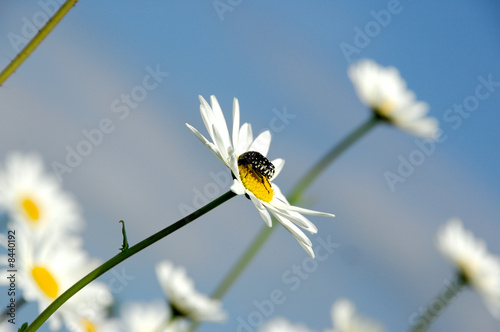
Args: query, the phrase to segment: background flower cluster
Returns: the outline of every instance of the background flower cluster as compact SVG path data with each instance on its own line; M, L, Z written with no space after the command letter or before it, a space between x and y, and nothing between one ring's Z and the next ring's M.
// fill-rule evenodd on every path
M136 242L230 188L226 170L184 127L185 122L202 129L197 96L216 94L224 112L230 112L233 97L238 97L247 121L253 124L255 132L269 128L274 136L269 158L283 157L288 162L278 181L284 193L326 150L368 117L365 106L360 102L346 72L351 62L368 57L385 66L397 66L410 88L430 106L430 115L437 118L448 139L433 146L421 144L415 137L381 125L340 158L306 193L308 208L336 213L335 221L315 220L319 234L310 237L316 249L323 243L337 243L335 250L319 249L322 259L313 264L285 230L277 232L223 302L229 314L224 330L234 330L250 316L266 320L279 315L318 331L331 325L330 308L337 299L348 297L362 314L382 322L390 330L404 330L413 316L444 286L452 271L437 252L435 244L436 234L446 219L457 215L472 232L486 241L492 253L499 253L498 199L500 186L498 145L499 101L498 85L479 89L483 99L476 97L476 88L484 81L500 82L498 30L498 5L493 1L399 1L398 11L383 25L374 17L383 10L388 11L393 1L365 1L353 3L334 1L297 2L223 1L230 9L219 15L212 2L197 5L180 2L150 4L81 0L53 33L0 90L2 120L0 124L0 152L3 162L9 150L38 151L43 155L47 170L53 173L52 162L71 166L62 176L63 188L77 196L88 226L81 233L88 256L105 259L115 254L122 243L118 220L126 220L130 243ZM153 301L161 291L153 266L166 257L185 266L201 291L208 294L263 225L252 206L236 199L170 238L147 250L148 254L123 263L126 278L113 295L121 301ZM3 68L18 52L8 38L12 33L23 37L25 21L43 20L43 14L51 8L51 1L19 1L0 4L0 63ZM474 292L464 292L435 324L435 330L469 331L479 327L485 331L496 331L499 325ZM271 298L274 290L280 290L286 299L266 315L255 305ZM388 171L403 178L391 189L384 175ZM32 317L38 308L29 305L18 313L20 319ZM103 275L102 283L116 285L116 274ZM200 331L220 331L220 324L205 324ZM347 58L340 46L348 44L357 50ZM72 156L79 146L86 153Z

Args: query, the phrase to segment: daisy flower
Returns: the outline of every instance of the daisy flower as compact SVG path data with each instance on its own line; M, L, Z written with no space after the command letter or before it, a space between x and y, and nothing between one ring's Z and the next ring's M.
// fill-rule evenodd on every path
M425 117L428 111L428 105L422 101L417 101L414 93L407 89L405 81L401 77L397 69L393 67L383 67L371 60L362 60L350 66L348 73L358 95L362 102L373 110L378 118L394 125L405 131L417 136L431 139L436 138L438 131L438 124L436 118Z
M293 324L284 318L279 317L265 323L259 330L259 332L313 332L309 329L304 325L300 324Z
M5 169L0 171L0 209L4 209L8 213L10 221L9 228L16 229L20 227L27 231L43 236L59 234L67 230L78 230L84 225L80 213L80 209L74 200L67 194L62 191L56 179L44 173L43 163L39 156L32 154L23 155L18 153L13 153L6 157Z
M356 309L353 303L346 299L340 299L335 302L331 310L331 314L333 325L333 329L325 330L325 332L380 332L385 331L385 328L377 322L373 321L372 320L361 316L356 313Z
M173 312L173 316L188 318L194 321L212 321L217 322L224 321L227 316L226 312L222 309L222 305L220 301L212 299L203 294L199 293L194 287L194 282L187 276L186 271L183 267L175 267L170 261L164 261L156 264L156 271L157 277L163 291L170 303Z
M108 286L101 282L94 282L89 285L72 297L65 305L65 310L60 311L65 325L70 332L98 332L102 331L109 332L120 332L118 320L107 316L109 310L112 305L113 299Z
M14 332L14 324L11 323L6 320L0 322L0 331L7 332Z
M52 241L45 239L41 241L27 235L16 237L16 263L18 287L26 301L38 303L40 313L67 289L100 264L98 261L89 259L86 252L81 249L81 241L77 238L58 238ZM96 280L70 299L53 315L48 319L51 330L57 330L61 328L63 317L81 316L82 313L93 313L101 311L112 303L112 296L107 286L101 282ZM3 276L0 280L0 285L5 285L10 281ZM4 274L6 269L2 268Z
M172 318L170 310L166 305L164 301L156 301L149 303L129 303L125 304L121 312L123 326L125 331L134 332L172 332L187 331L187 326L181 325L177 322L171 320Z
M89 315L78 315L74 313L67 313L63 317L68 330L72 332L121 332L121 331L118 319L113 319L107 318L101 311L96 315L93 314Z
M438 231L437 244L439 250L447 259L455 265L461 278L481 295L486 305L491 313L495 318L500 319L500 257L494 255L488 252L486 244L483 240L477 238L469 231L465 229L459 219L452 219Z
M240 111L238 101L235 97L233 104L233 126L232 135L230 136L224 115L216 98L211 95L211 107L204 98L200 96L200 107L201 115L212 142L205 138L200 132L190 125L186 124L199 140L205 144L231 171L234 178L231 190L238 195L246 195L252 202L267 225L272 228L272 221L270 213L295 237L310 256L315 257L312 248L312 243L299 227L303 228L311 233L316 233L317 229L312 222L305 218L302 214L331 217L335 215L302 208L290 205L278 186L273 183L285 164L283 159L276 159L270 162L266 157L270 147L271 135L268 130L263 132L254 139L250 123L244 123L240 128Z

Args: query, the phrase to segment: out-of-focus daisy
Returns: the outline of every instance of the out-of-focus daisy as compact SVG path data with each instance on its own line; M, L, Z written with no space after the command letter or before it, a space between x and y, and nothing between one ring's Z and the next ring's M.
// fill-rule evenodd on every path
M379 118L392 124L414 135L432 139L437 136L438 128L438 124L436 118L426 117L428 110L428 105L422 101L417 101L414 93L407 89L405 81L401 77L398 70L393 67L383 67L371 60L362 60L350 66L348 74L352 82L359 97L363 103L372 109Z
M102 311L96 314L86 315L87 314L79 315L73 312L70 312L63 316L67 330L71 332L121 332L120 326L118 320L114 318L107 318Z
M268 130L263 132L254 140L250 123L244 123L240 128L240 113L238 101L235 97L233 104L233 129L231 138L228 130L225 118L216 98L211 96L211 107L204 98L200 96L200 109L203 120L212 142L208 140L193 127L186 123L189 129L231 170L234 180L231 190L239 195L245 194L253 203L268 226L272 227L272 220L269 212L296 238L309 255L314 256L311 240L300 230L299 226L311 233L317 233L317 227L301 214L332 217L335 215L301 208L290 205L278 186L272 182L278 176L284 165L284 159L276 159L271 162L266 157L270 147L271 135Z
M187 325L181 323L183 322L172 321L171 311L166 305L164 301L157 301L149 303L126 303L121 311L121 320L125 331L130 332L174 332L187 331Z
M63 192L55 178L44 173L43 161L36 155L30 154L23 155L18 153L13 153L7 156L4 170L0 170L0 209L6 210L11 221L9 225L9 229L17 229L21 227L25 230L32 231L39 236L45 236L63 233L67 230L79 230L83 225L80 209L74 200L68 194Z
M437 242L438 248L443 255L457 267L460 278L467 284L477 291L482 297L492 315L500 320L500 257L494 255L488 252L486 244L483 240L476 238L473 233L465 229L459 219L451 219L438 231Z
M356 309L353 303L346 299L340 299L334 303L331 310L331 314L333 325L333 329L325 330L325 332L380 332L385 331L385 328L379 323L367 318L361 316L357 314Z
M117 319L108 317L107 315L113 300L108 286L103 283L95 281L82 290L76 294L64 304L61 314L65 325L68 331L73 332L121 332Z
M5 320L1 322L0 323L0 331L5 332L14 332L14 327L15 325L11 323L6 320Z
M98 261L89 259L86 252L81 249L81 242L78 238L72 237L59 238L55 241L46 240L40 241L25 235L16 239L16 259L15 267L17 271L18 289L22 291L23 298L29 302L37 302L40 312L42 311L67 289L100 264ZM112 296L106 285L98 281L94 281L70 299L48 319L51 330L58 330L61 326L63 316L69 317L78 316L82 313L99 312L112 303ZM0 278L0 285L8 282L7 278Z
M156 274L163 291L168 299L172 309L172 314L174 317L187 318L193 321L207 321L220 322L225 320L227 316L226 312L222 309L222 305L220 301L212 299L203 294L199 293L194 287L194 283L192 279L187 276L186 271L183 267L175 267L170 261L164 261L156 264Z
M279 317L266 322L259 330L259 332L312 332L312 330L308 329L305 325L301 324L293 324L284 318Z

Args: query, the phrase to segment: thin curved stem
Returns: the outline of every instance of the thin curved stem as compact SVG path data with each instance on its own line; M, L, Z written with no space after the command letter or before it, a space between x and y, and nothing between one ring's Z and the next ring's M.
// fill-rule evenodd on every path
M10 63L0 74L0 86L5 82L8 77L15 72L15 71L26 59L47 36L76 3L79 0L67 0L59 9L54 15L54 16L49 19L45 25L24 48Z
M300 198L305 190L326 168L330 164L343 152L373 128L380 120L376 117L372 117L362 124L338 144L333 147L328 153L309 170L294 187L288 197L290 204L295 204ZM218 299L222 298L235 282L262 247L276 227L268 227L264 225L259 233L254 240L219 285L211 296Z
M299 200L303 193L316 178L339 156L347 149L373 128L380 120L377 116L372 116L358 127L333 148L318 162L307 172L295 186L294 188L288 196L290 203L295 203Z
M411 323L410 332L426 332L432 323L441 313L458 295L467 284L467 280L461 273L457 273L456 277L450 282L448 282L438 295L422 311L419 315L415 315L415 317L410 317Z
M219 285L212 295L213 298L220 299L224 296L231 287L256 255L272 233L272 231L277 227L268 227L265 225L251 244Z
M24 332L34 332L63 304L81 289L100 276L128 258L156 242L191 222L206 213L225 202L236 195L233 191L229 191L187 216L179 220L173 224L154 234L142 241L116 255L81 279L62 294L43 311L28 327Z

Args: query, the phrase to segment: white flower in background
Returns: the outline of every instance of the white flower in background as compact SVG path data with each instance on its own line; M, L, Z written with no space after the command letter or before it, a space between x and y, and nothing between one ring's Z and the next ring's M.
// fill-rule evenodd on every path
M40 313L67 289L100 264L98 261L89 259L86 252L81 249L81 239L74 237L62 237L52 241L47 239L40 241L25 234L16 238L16 260L15 267L17 271L16 286L22 293L23 298L28 302L37 302ZM53 315L48 320L51 330L57 330L61 328L61 318L81 317L85 314L97 313L112 303L112 296L107 286L101 282L94 281L70 299ZM10 281L3 276L0 280L0 285L5 285Z
M293 324L284 318L279 317L266 322L260 329L259 327L259 332L313 332L309 329L304 325L300 324Z
M383 67L371 60L362 60L350 66L348 74L361 101L375 112L378 117L414 135L431 139L436 138L438 131L438 124L436 118L426 117L428 110L428 105L422 101L417 101L414 93L407 89L405 81L401 77L398 70L393 67Z
M183 267L175 267L170 261L164 261L156 264L156 271L157 277L162 289L169 301L172 308L172 315L175 317L188 318L194 321L209 321L220 322L225 320L227 316L226 312L222 308L222 303L218 300L212 299L203 294L199 293L194 287L194 283L192 279L187 276L186 271Z
M0 331L5 332L14 332L14 324L11 323L6 320L0 322Z
M331 310L331 314L333 325L333 329L325 330L325 332L380 332L385 331L385 328L379 323L367 318L361 316L357 314L356 309L353 303L346 299L340 299L334 303Z
M107 285L101 282L94 281L76 294L63 305L64 310L60 312L68 331L73 332L121 332L119 326L118 320L107 316L108 312L112 304L113 300L111 293Z
M276 159L271 162L266 158L271 143L271 135L268 130L263 132L254 140L250 123L244 123L240 128L240 113L238 100L234 98L233 109L233 124L232 139L229 133L223 113L216 98L211 96L211 106L200 96L200 109L203 120L212 142L208 141L198 130L188 124L187 126L232 172L234 180L231 190L239 195L245 194L253 203L268 226L272 227L272 220L269 212L296 238L309 255L314 256L311 240L300 230L299 226L312 233L317 233L315 225L301 214L307 214L319 216L333 217L335 215L301 208L290 205L278 186L271 182L279 175L284 165L284 159Z
M488 252L486 244L483 240L476 238L473 233L465 229L459 219L451 219L438 231L437 242L438 248L445 257L456 266L461 278L481 295L489 310L495 318L500 319L500 257L494 255Z
M149 303L128 303L124 305L121 311L121 320L123 325L124 331L131 332L174 332L187 331L187 325L184 325L180 322L172 321L171 311L164 301L157 301Z
M31 231L39 236L51 236L62 233L67 230L78 230L83 226L83 222L78 205L70 196L62 191L56 179L44 173L42 160L36 155L30 154L23 155L18 153L13 153L7 156L4 170L0 170L0 209L6 210L9 215L9 229L16 229L21 228L25 231Z
M102 311L96 314L86 315L79 315L73 312L66 312L63 318L68 331L73 332L121 332L120 326L118 320L114 318L107 318Z

